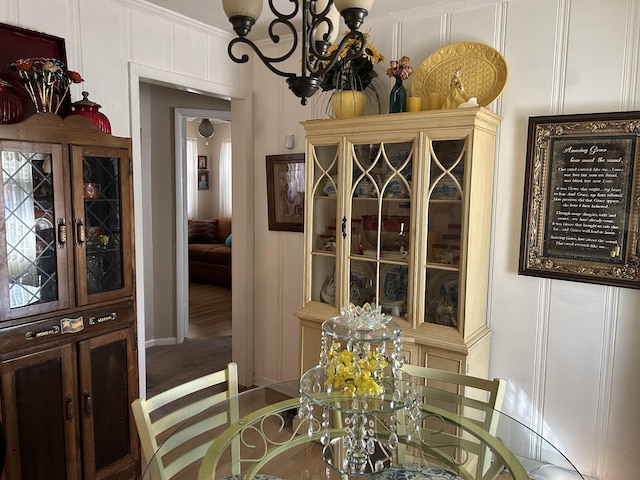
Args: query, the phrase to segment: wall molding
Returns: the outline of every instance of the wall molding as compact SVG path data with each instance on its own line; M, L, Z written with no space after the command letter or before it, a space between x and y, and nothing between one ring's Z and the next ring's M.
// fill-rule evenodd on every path
M557 114L562 114L564 107L564 94L566 86L566 69L570 16L571 0L558 0L555 45L551 102L551 112Z
M531 424L535 432L543 434L545 430L544 418L546 390L546 376L548 356L549 329L551 302L551 292L553 284L553 280L549 279L540 279L539 282L537 315L536 318L536 331L535 348L533 366L533 380L532 397Z
M640 54L640 6L637 1L629 1L626 26L624 58L622 65L623 72L622 77L621 110L636 110L636 92L638 80L638 69L640 65L640 61L638 57Z

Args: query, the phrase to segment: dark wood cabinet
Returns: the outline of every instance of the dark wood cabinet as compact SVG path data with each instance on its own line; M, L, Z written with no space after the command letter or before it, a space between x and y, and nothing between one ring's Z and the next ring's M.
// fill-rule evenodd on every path
M106 135L86 119L76 116L63 120L52 114L38 114L19 124L0 126L0 163L3 183L0 198L0 411L7 438L7 460L3 480L34 479L135 479L140 472L138 439L129 404L139 395L136 347L134 246L130 139Z
M76 421L76 359L72 345L67 344L5 362L2 366L3 406L3 420L8 442L5 474L8 479L18 478L43 479L47 478L76 479L81 478L81 467L77 442Z

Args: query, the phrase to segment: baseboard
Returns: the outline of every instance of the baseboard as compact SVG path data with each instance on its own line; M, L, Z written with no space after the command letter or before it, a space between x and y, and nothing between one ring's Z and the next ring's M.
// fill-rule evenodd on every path
M169 337L171 338L162 338L158 339L156 338L148 340L145 341L145 348L151 348L149 347L160 346L175 345L179 342L177 342L177 338L173 337Z

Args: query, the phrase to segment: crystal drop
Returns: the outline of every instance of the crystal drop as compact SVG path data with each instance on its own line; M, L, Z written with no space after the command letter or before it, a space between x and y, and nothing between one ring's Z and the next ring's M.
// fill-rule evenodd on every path
M373 440L371 439L369 439L367 443L367 452L371 455L373 455L375 452L375 444Z
M375 463L374 467L376 472L379 472L383 470L384 468L384 462L381 460L377 460Z
M324 432L321 437L321 443L323 446L327 446L330 442L330 436L329 432Z

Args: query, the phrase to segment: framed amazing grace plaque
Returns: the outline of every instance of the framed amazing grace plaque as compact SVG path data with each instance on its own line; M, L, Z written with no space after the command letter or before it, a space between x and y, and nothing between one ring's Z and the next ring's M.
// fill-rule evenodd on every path
M519 265L520 274L625 287L640 288L640 269L638 239L640 224L640 158L640 112L610 113L536 117L529 118L522 232Z

